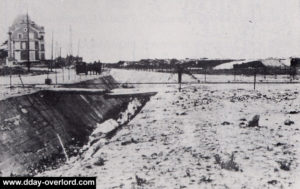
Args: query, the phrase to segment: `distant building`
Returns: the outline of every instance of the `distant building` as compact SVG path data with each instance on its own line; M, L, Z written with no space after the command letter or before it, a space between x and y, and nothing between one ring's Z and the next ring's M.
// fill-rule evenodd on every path
M28 62L28 48L29 46L29 57L31 62L41 61L45 59L45 40L44 38L45 34L44 27L38 25L34 22L26 15L19 15L14 21L11 27L9 27L8 38L8 61L17 63ZM28 40L29 44L28 46ZM28 39L29 35L29 40Z
M291 67L292 75L300 74L300 58L291 58L290 67Z
M0 66L5 65L6 64L7 54L7 50L3 49L0 48Z

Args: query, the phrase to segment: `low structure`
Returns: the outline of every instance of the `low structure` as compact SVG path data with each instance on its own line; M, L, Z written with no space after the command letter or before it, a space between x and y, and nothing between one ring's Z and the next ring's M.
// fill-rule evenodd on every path
M294 75L296 75L300 73L300 58L291 58L291 63L290 61L291 65L290 66L292 71Z

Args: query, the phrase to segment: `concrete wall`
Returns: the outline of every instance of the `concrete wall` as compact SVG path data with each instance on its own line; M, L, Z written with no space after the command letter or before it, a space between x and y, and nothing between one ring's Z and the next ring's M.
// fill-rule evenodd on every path
M110 75L108 76L102 77L98 79L87 80L79 83L70 84L66 84L61 87L68 88L75 88L73 87L80 88L91 88L95 89L95 88L99 89L103 89L110 90L119 87L116 80L111 76ZM86 76L81 76L84 77Z
M76 147L80 147L88 141L88 137L94 129L97 123L101 123L106 120L112 118L116 119L122 111L126 109L128 104L132 99L131 95L114 96L102 94L86 93L80 94L80 92L72 93L65 91L40 91L33 94L13 97L0 101L0 170L3 176L12 174L21 175L29 174L33 175L47 168L57 166L65 160L63 155L61 146L58 139L57 134L61 137L69 155L76 154ZM150 96L145 95L141 96L134 96L141 101L142 106L149 100Z

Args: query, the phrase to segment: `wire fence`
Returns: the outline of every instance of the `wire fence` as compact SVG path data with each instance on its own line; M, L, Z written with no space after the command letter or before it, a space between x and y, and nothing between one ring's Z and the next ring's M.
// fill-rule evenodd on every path
M200 83L213 83L211 84L218 83L252 83L255 78L257 82L264 83L296 83L300 82L299 79L299 72L296 68L286 67L274 67L276 68L271 67L269 68L264 67L260 68L246 68L224 69L216 69L194 68L184 68L183 74L189 75L196 80L200 80L193 84ZM125 68L120 68L120 69L141 71L150 72L169 73L174 75L178 74L178 70L175 68L158 68L136 67L129 67ZM153 82L156 84L158 82Z
M255 69L243 68L227 70L200 69L190 68L186 68L183 73L183 78L181 84L191 84L195 85L200 84L255 84L253 85L262 84L295 84L300 83L299 76L296 71L291 69L287 67L288 68L259 68ZM169 74L168 79L171 75L173 80L165 79L158 81L155 78L141 81L136 80L132 81L123 81L115 82L114 84L126 86L127 85L174 85L179 84L178 79L178 74L176 69L172 68L142 68L123 68L120 70L131 70L147 72L151 72L164 73ZM60 85L68 83L68 81L75 80L79 82L86 78L87 80L87 75L75 74L72 68L72 74L70 74L70 70L63 69L58 77L57 74L58 73L52 74L53 84ZM27 87L33 87L45 84L43 80L39 82L23 82L21 75L17 75L13 77L10 76L10 81L3 83L0 81L0 86ZM111 69L106 68L102 70L107 72ZM100 86L106 84L96 83Z

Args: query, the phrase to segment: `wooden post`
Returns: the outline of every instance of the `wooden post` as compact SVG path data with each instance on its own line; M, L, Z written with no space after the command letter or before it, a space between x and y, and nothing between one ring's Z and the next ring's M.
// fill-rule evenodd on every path
M10 90L12 87L12 73L11 75L12 70L10 68Z
M181 92L181 83L179 83L179 92Z
M178 77L179 89L179 93L181 90L181 85L182 79L183 69L182 71L183 67L182 69L179 65L177 69L178 73Z
M20 74L19 73L19 78L21 82L23 88L25 88L25 86L23 82Z
M179 93L181 91L181 87L182 77L182 73L180 69L178 72L178 77L179 89Z
M53 62L53 30L52 33L52 38L51 51L51 59L50 70L52 73L52 68L53 64L52 66Z

